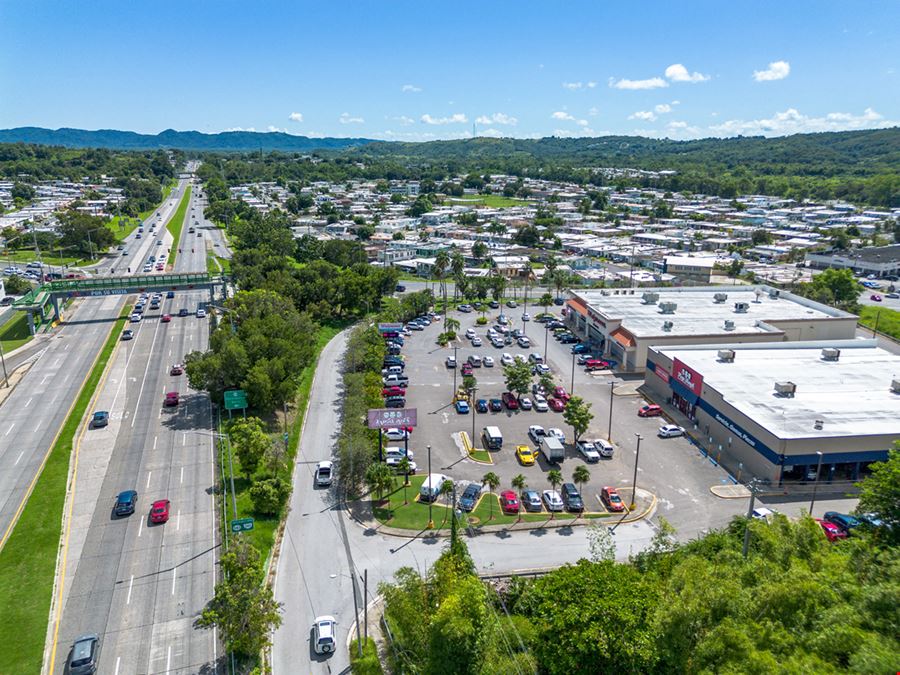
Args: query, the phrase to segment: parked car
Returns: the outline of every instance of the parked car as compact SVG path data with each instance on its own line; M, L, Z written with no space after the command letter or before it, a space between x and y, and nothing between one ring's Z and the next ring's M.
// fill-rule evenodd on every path
M661 416L663 411L659 405L653 404L648 404L650 405L645 405L640 408L637 413L639 417L646 417Z
M847 538L847 532L843 530L835 524L825 520L816 518L815 520L821 527L826 538L831 542Z
M385 399L384 404L386 408L402 408L406 406L405 397L401 396L390 396Z
M501 357L501 365L505 366L513 364L514 360L510 353L503 353Z
M320 487L326 487L332 485L333 473L333 461L324 460L317 463L315 471L315 479L314 477L315 486Z
M502 392L501 398L504 404L508 410L518 410L519 406L518 401L513 393L509 392Z
M458 500L458 506L462 511L469 512L474 509L481 491L481 486L475 483L469 483Z
M463 363L461 370L461 374L464 376L468 375L472 375L474 369L471 363L467 362Z
M614 446L608 441L604 439L596 439L594 442L595 447L601 456L605 458L612 458L614 454Z
M487 413L489 409L488 406L488 401L485 399L478 399L475 404L475 408L478 413Z
M535 454L529 446L525 445L516 445L515 455L519 462L524 466L530 466L535 464Z
M546 398L540 394L536 394L534 397L534 410L540 412L548 412L548 403Z
M516 339L518 345L523 348L528 348L531 346L531 342L527 336L521 336Z
M382 389L382 397L401 396L401 397L405 396L405 388L401 386L391 386Z
M446 367L452 369L457 367L457 361L456 357L451 355L446 358L445 363Z
M556 437L561 443L565 443L565 435L563 431L559 428L552 428L552 427L547 430L547 435Z
M114 512L117 517L120 517L133 514L135 511L138 495L135 490L127 490L120 493L117 497Z
M169 499L163 499L152 502L150 516L151 523L158 524L166 523L169 519L170 503Z
M560 399L565 402L569 400L570 394L566 391L564 387L558 386L554 388L552 395L556 398Z
M600 458L600 454L595 445L594 442L586 440L579 440L576 445L577 448L587 462L599 462Z
M824 520L835 525L848 535L852 533L852 530L860 525L860 520L853 516L832 511L824 513Z
M404 428L388 428L383 431L385 437L387 440L394 441L401 441L410 437L410 433L408 429Z
M609 369L610 365L607 361L596 359L590 359L585 362L585 370L588 372L599 370L605 370Z
M564 508L564 503L559 493L555 490L544 490L542 493L543 502L548 511L555 512L561 512Z
M519 405L522 410L531 410L533 406L531 399L527 396L520 396L518 400Z
M531 321L531 317L529 313L525 312L526 313L523 313L521 318L523 322Z
M501 492L499 498L501 509L503 513L513 515L518 514L520 507L519 501L514 491L510 490Z
M401 464L403 457L393 456L385 457L385 464L393 470L397 472L401 471ZM417 473L417 464L413 461L408 461L408 470L411 475Z
M567 510L574 512L580 512L584 511L584 503L580 493L574 483L562 483L561 490L562 498Z
M534 490L525 490L520 493L520 502L525 511L530 512L542 512L542 501L538 492Z
M600 496L607 509L612 512L621 512L625 510L625 505L616 488L607 486L607 487L602 488Z
M458 414L469 414L469 404L464 400L457 400L455 404L455 409Z
M489 407L492 412L501 412L503 408L503 400L496 398L492 398L489 402Z
M565 407L565 401L561 399L557 398L551 398L548 402L549 408L555 412L562 412Z
M657 435L661 438L669 438L681 436L684 434L684 429L676 425L668 424L660 427Z
M536 445L540 445L546 436L546 431L542 426L538 425L530 425L528 431L528 435L531 439Z
M484 356L482 361L484 366L487 367L494 367L495 363L493 357L489 356Z
M333 616L323 615L316 618L314 624L314 636L313 641L314 651L318 654L329 654L334 652L336 647L336 621Z
M92 426L95 428L99 428L106 427L109 422L109 411L97 411L93 414L92 421Z

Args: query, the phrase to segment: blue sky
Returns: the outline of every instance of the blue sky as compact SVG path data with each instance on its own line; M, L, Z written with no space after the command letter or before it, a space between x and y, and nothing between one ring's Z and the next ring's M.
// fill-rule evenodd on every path
M667 2L435 2L375 1L338 2L106 0L60 2L0 0L0 128L25 126L127 129L150 134L168 128L214 132L230 129L281 130L293 134L415 140L465 137L476 134L525 137L630 134L676 138L790 133L895 126L900 118L900 3L895 1Z

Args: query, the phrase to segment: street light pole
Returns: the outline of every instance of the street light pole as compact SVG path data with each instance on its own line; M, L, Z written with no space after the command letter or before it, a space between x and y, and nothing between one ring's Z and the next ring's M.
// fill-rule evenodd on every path
M547 363L548 345L549 325L549 321L545 321L545 343L544 362Z
M752 517L755 501L756 494L755 493L756 483L754 478L747 486L750 491L750 501L746 519L745 530L742 551L742 557L746 558L748 554L750 535L750 524Z
M473 387L469 390L470 396L470 413L472 416L472 427L471 446L474 450L475 444L475 392L477 391L477 387Z
M8 376L6 367L5 362L5 357L3 351L2 344L0 344L0 363L2 363L3 372L4 376L4 387L9 388Z
M575 367L576 355L573 351L572 355L571 376L570 392L569 390L570 395L574 395L574 381Z
M635 500L637 489L637 476L640 445L642 438L641 434L635 433L637 440L636 456L635 460L634 471L632 495L629 511L634 511Z
M431 483L432 476L431 469L431 445L429 444L427 448L428 475L426 479L429 489L433 491L434 487ZM427 528L432 530L434 527L434 523L432 515L432 508L434 499L433 499L431 494L429 494L429 518Z
M817 463L816 478L814 484L812 496L810 504L809 513L811 517L813 514L813 508L815 503L817 488L819 481L821 471L821 467L823 458L823 454L821 451L817 451L818 460Z
M610 381L610 397L609 410L608 433L607 440L611 442L611 429L613 414L613 397L614 387L618 384L614 381Z
M453 375L454 379L453 386L453 396L455 397L457 389L457 372L459 365L457 361L457 355L458 347L454 345L454 364Z

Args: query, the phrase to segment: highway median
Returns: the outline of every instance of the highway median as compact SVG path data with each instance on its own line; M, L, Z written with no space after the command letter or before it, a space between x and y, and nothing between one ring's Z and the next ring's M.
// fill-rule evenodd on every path
M191 195L191 187L188 185L176 211L166 224L166 227L173 236L173 242L169 258L168 263L173 269L176 261L183 227L187 217L187 210Z

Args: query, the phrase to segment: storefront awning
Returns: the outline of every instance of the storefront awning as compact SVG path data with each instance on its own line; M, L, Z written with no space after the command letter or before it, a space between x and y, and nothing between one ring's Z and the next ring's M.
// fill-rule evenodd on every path
M620 327L610 333L610 337L621 345L626 348L633 348L635 345L635 341L632 335L625 329Z
M587 308L584 302L579 299L575 298L571 298L566 301L566 306L582 315L582 316L587 317L588 315Z

